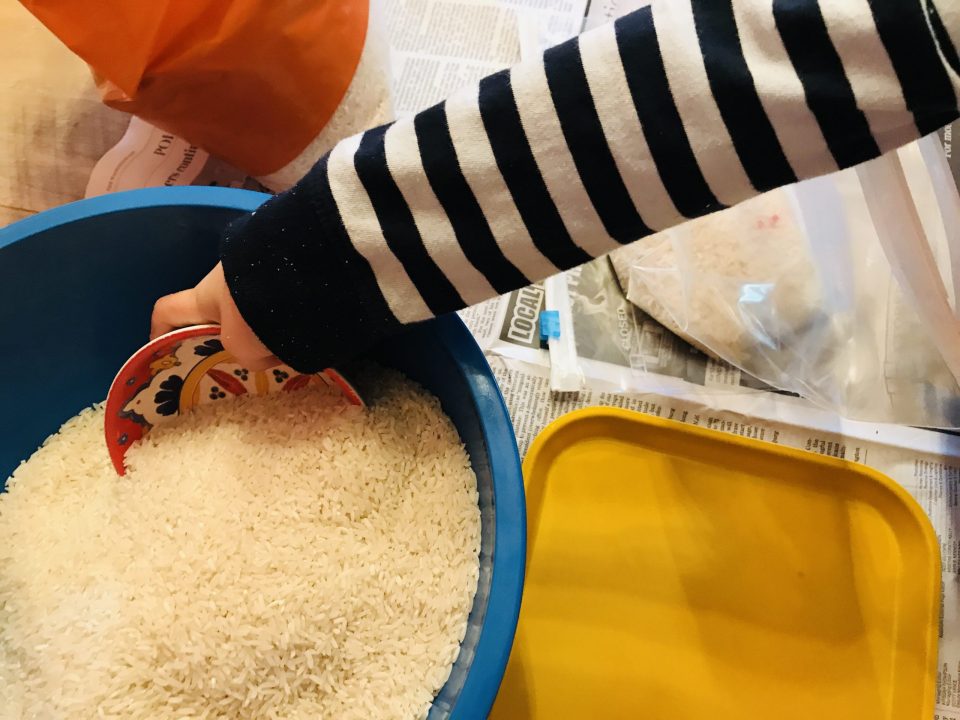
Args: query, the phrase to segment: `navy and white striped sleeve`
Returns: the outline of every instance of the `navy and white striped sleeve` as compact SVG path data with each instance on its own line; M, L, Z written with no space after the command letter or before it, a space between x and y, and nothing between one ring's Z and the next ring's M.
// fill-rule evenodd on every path
M311 371L338 364L409 324L461 308L584 262L648 234L737 203L760 192L867 160L949 123L958 117L960 7L952 0L657 0L650 6L547 51L542 58L493 75L417 115L340 142L296 187L229 227L221 247L229 289L243 315L266 346L298 370Z

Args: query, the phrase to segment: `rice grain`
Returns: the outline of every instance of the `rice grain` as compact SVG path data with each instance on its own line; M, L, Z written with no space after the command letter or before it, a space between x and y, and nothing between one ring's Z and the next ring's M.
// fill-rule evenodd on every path
M465 632L479 573L480 525L476 479L455 429L434 398L399 376L384 374L383 394L369 410L350 407L330 390L312 389L200 408L171 425L158 427L128 453L128 475L118 479L102 446L102 408L87 410L70 421L14 473L0 499L0 717L82 720L86 718L270 718L405 719L423 717L449 671Z

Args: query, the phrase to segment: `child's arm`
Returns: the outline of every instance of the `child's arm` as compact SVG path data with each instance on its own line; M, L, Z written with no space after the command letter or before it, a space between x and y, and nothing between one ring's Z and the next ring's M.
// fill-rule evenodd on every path
M584 262L649 233L734 204L763 191L867 160L953 121L958 115L960 7L952 0L656 0L652 5L546 52L543 59L489 77L421 114L343 141L295 187L231 226L222 245L222 263L230 293L244 319L266 346L298 370L313 371L344 360L408 324L464 307ZM160 312L160 326L175 324L173 316Z

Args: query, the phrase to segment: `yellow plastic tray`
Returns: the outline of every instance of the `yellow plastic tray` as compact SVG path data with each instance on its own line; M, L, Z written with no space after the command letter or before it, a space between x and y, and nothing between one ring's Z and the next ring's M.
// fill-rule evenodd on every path
M934 710L940 570L937 538L921 507L895 482L862 466L619 410L598 408L572 413L553 423L537 438L524 463L529 531L527 578L517 638L491 719L500 720L628 719L649 720L826 720L930 720Z

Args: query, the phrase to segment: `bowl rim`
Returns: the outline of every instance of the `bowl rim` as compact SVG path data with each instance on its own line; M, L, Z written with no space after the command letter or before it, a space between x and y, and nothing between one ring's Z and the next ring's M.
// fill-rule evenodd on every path
M474 397L484 439L488 448L496 511L493 565L489 599L471 667L450 717L486 718L491 710L505 672L519 619L526 564L526 511L523 478L512 422L500 389L485 356L462 320L455 313L437 318L437 331L462 371Z
M524 486L514 430L503 396L483 352L459 317L453 313L436 319L436 328L472 392L483 437L488 448L496 511L494 551L489 599L470 669L450 714L451 718L482 718L489 714L503 678L518 624L526 561L526 519ZM206 207L250 213L271 197L267 194L243 189L202 186L181 186L130 190L88 198L47 210L0 228L0 250L28 237L74 222L118 212L154 207Z
M251 212L272 196L267 194L244 189L204 186L180 186L176 187L148 188L124 191L82 199L63 205L42 211L0 228L0 249L33 235L73 222L123 211L155 207L181 206L206 207L244 212Z

